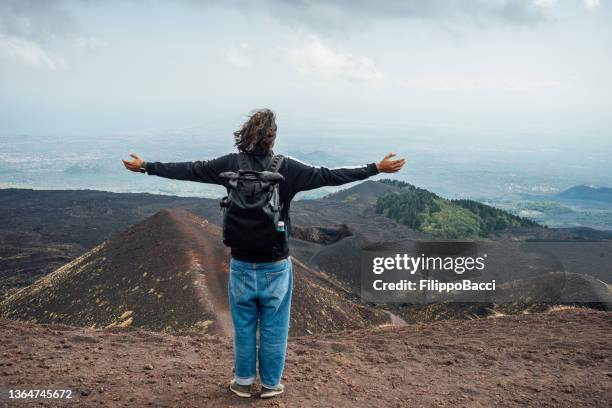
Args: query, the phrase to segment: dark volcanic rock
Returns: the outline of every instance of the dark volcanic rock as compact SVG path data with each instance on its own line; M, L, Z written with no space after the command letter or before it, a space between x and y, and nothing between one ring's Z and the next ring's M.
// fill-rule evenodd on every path
M30 284L118 233L165 208L183 208L215 224L220 225L221 217L218 199L167 196L142 193L114 193L91 190L56 190L0 189L0 300L10 291ZM368 200L379 190L386 191L388 185L369 181L340 192L330 199L297 201L292 204L293 226L331 226L345 223L349 229L358 229L373 241L414 234L411 230L374 213ZM342 196L354 197L364 193L364 199L341 201Z
M154 330L181 330L201 327L215 333L222 330L215 322L228 313L223 290L218 281L227 271L227 259L213 254L224 252L218 228L182 210L163 210L149 219L130 228L106 241L28 287L15 292L0 303L0 311L4 316L48 323L60 323L83 326L105 327L109 325L142 327ZM206 247L200 248L197 238L205 241ZM211 308L209 302L216 306Z
M552 305L583 305L604 310L612 310L612 297L609 285L591 276L564 272L552 272L526 279L513 281L501 284L492 299L494 303L499 304L508 303L522 305L533 303Z
M220 228L184 210L163 210L152 217L112 237L95 248L33 284L14 293L0 303L0 314L7 317L39 322L101 327L114 326L124 327L131 326L163 331L190 330L231 334L231 323L226 294L228 274L229 251L222 243ZM337 290L330 280L295 260L294 302L292 312L291 334L295 335L366 327L387 322L389 318L381 311L368 309Z
M118 194L92 190L69 191L40 191L13 189L0 190L0 301L6 292L28 285L87 252L112 236L168 207L183 208L218 225L221 213L216 199L190 198L145 194ZM294 235L291 241L291 253L303 262L310 272L322 271L328 282L332 282L342 295L354 300L355 296L345 292L359 293L359 260L364 251L375 251L397 242L400 252L419 254L418 245L435 240L430 236L413 230L376 213L373 206L376 198L393 187L373 181L367 181L319 200L296 201L291 205ZM564 271L593 276L609 284L611 269L606 266L612 259L611 234L583 229L524 228L507 231L494 236L491 240L478 243L479 252L488 254L487 266L499 283L532 278L553 271ZM483 314L490 306L459 308L453 306L430 315L456 317L468 317ZM118 309L109 314L109 324L130 309ZM131 324L137 324L141 316L135 313ZM426 314L417 314L406 319L419 318Z
M300 240L327 245L338 241L344 238L352 236L352 233L346 224L339 224L341 225L327 227L321 226L308 226L310 227L293 226L291 231L292 237Z
M202 217L216 222L219 215L218 200L180 197L135 193L114 193L90 190L56 190L0 189L0 300L10 291L28 285L103 242L112 235L151 216L160 210L170 207L187 209Z

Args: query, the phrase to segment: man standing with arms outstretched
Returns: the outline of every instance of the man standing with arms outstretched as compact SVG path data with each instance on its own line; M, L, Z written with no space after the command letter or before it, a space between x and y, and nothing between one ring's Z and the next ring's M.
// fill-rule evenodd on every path
M230 383L230 390L240 397L251 397L251 387L256 377L256 361L259 360L259 374L262 387L261 398L269 398L284 392L284 386L280 383L284 367L289 326L292 289L292 267L287 238L290 231L290 202L298 192L326 186L336 186L368 178L379 173L395 173L401 169L406 160L392 160L394 154L389 154L378 163L371 163L361 167L332 169L310 166L289 157L275 156L272 150L277 136L277 128L274 114L269 108L255 111L238 131L234 132L235 145L239 151L212 160L174 163L146 162L134 154L129 154L134 160L122 162L128 170L173 179L219 184L228 188L228 197L223 202L227 210L224 219L224 242L231 247L230 274L228 288L233 327L235 376ZM273 229L254 220L239 220L254 211L273 220ZM246 189L252 198L262 194L266 199L261 208L244 198ZM258 325L260 333L259 351L256 350L256 336Z

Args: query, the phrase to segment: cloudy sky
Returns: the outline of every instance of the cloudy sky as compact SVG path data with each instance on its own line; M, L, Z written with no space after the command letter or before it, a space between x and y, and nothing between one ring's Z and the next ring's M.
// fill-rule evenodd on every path
M547 134L566 134L578 138L612 136L612 3L607 0L392 0L196 1L56 1L0 0L0 134L109 134L197 126L240 118L252 108L266 106L277 110L280 122L346 123L381 126L476 129L481 132Z

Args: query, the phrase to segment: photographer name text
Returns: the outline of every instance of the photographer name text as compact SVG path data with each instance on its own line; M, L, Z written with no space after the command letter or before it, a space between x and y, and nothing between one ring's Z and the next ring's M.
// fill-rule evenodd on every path
M476 282L466 279L455 282L443 282L436 280L423 279L418 281L402 280L395 282L385 282L381 280L375 280L373 283L374 290L379 291L435 291L441 293L445 292L447 293L455 291L495 291L496 282L493 280L485 282Z

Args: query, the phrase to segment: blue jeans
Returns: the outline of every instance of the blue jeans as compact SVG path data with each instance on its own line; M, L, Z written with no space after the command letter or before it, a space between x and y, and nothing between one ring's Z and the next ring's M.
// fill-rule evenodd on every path
M274 388L279 385L284 367L289 326L292 289L292 265L290 257L277 262L257 263L242 262L232 258L230 264L230 273L228 286L229 298L234 330L233 335L235 379L239 385L249 385L254 382L256 374L256 332L259 323L259 350L258 354L260 383L267 388Z

